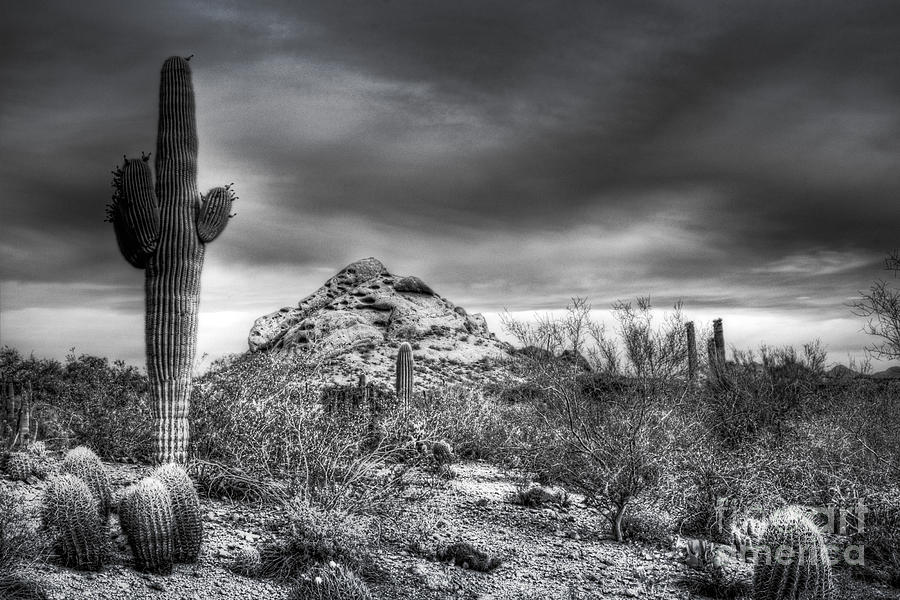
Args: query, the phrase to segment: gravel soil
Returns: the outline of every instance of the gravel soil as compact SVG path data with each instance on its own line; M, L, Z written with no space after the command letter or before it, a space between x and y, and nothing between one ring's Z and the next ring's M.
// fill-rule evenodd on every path
M370 586L376 599L429 599L460 598L485 600L592 599L642 598L659 600L696 598L677 582L688 570L673 549L615 542L603 533L605 528L598 514L573 493L570 507L528 508L510 503L509 494L515 490L517 475L480 461L453 465L451 479L423 473L396 501L393 511L375 520L384 542L375 552L376 562L385 576ZM43 584L51 597L58 600L251 598L260 600L289 598L289 588L274 582L235 575L227 569L233 552L243 546L256 546L274 535L270 524L279 517L277 508L206 498L201 500L204 519L204 547L200 560L194 565L176 565L170 576L146 575L135 571L115 514L110 520L110 560L100 573L83 573L55 565L52 558L19 568L22 575ZM477 572L434 559L434 549L461 540L504 560L500 566L488 573ZM0 486L12 489L33 517L31 526L36 527L45 481L13 482L3 479ZM900 591L882 586L869 586L838 573L843 598L900 599ZM106 461L116 492L149 473L150 467ZM740 568L749 573L749 564Z

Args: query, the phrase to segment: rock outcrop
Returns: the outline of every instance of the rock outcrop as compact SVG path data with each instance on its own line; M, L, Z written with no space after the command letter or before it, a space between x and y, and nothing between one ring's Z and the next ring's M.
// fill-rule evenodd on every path
M510 345L500 341L490 332L483 315L470 313L438 294L418 277L393 275L376 258L366 258L348 265L295 307L286 307L257 319L248 337L250 351L295 351L313 347L331 352L339 364L332 379L337 382L355 382L360 373L390 382L397 348L403 341L412 345L417 366L417 377L425 384L482 380L490 365L510 357Z

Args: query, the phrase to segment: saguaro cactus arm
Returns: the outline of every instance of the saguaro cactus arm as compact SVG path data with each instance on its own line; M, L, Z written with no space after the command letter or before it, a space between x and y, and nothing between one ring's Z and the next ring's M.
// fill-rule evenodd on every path
M114 172L113 184L114 188L113 202L109 207L109 220L113 223L120 251L129 263L138 268L145 268L149 259L156 251L160 234L160 222L158 202L153 187L153 181L149 166L145 160L125 160L124 164Z
M230 186L213 188L207 195L201 206L197 220L197 232L201 242L208 243L214 240L225 228L229 219L229 215L234 197Z

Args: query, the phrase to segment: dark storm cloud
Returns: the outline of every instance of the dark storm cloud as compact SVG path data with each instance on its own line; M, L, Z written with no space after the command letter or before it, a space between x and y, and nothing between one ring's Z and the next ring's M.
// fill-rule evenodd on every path
M593 296L597 305L644 292L706 306L791 310L840 311L844 300L877 274L877 257L898 244L900 131L900 6L895 2L431 2L393 0L382 2L285 2L35 3L10 6L0 28L0 192L3 196L1 284L82 285L75 298L94 304L111 288L139 303L141 275L119 258L110 226L102 221L112 167L126 154L155 150L158 67L168 54L192 54L201 140L201 189L234 180L240 195L236 218L209 256L221 277L321 268L283 295L296 298L348 261L375 254L398 272L417 273L455 300L485 308L516 304L526 309L558 306L573 295ZM39 299L21 292L12 303L22 307ZM129 301L115 300L116 310L129 311Z

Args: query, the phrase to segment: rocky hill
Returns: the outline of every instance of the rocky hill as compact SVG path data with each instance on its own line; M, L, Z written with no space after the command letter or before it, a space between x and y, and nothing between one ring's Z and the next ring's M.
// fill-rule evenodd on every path
M321 287L298 303L258 318L251 329L248 340L250 352L300 350L315 347L331 354L326 377L336 383L354 383L362 372L371 380L388 384L392 383L395 358L400 342L412 344L417 384L421 389L453 383L481 383L505 379L507 375L501 364L511 357L511 347L490 332L482 314L472 314L437 293L419 277L392 275L379 260L370 257L352 263L325 282Z

